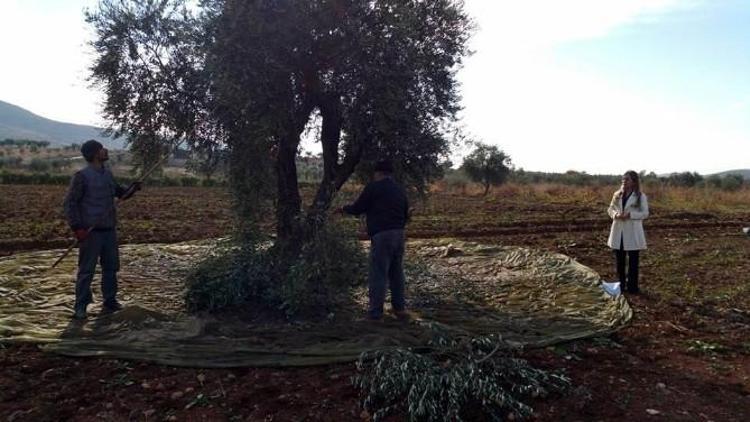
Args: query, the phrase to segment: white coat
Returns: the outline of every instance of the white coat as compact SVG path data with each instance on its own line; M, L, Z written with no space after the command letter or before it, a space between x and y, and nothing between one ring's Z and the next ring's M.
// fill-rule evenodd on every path
M615 249L620 249L620 242L622 238L624 250L629 251L647 249L646 240L643 225L643 220L649 216L648 200L645 194L640 193L640 207L636 207L636 202L637 198L635 193L631 194L626 203L624 209L622 206L622 191L619 191L614 194L611 202L608 208L608 214L613 221L607 243L610 248ZM630 218L625 220L614 218L618 214L630 213Z

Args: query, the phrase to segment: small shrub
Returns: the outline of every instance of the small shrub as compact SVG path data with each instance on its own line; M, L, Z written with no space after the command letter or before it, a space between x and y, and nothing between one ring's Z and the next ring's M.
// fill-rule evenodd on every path
M721 188L722 183L722 179L720 176L716 175L712 175L705 179L705 183L709 186L713 188Z
M200 181L200 180L194 177L186 176L180 178L180 185L186 187L191 187L198 186Z
M50 165L53 170L58 171L65 169L67 169L70 165L70 160L68 160L64 158L56 158L49 161Z
M443 180L446 185L446 187L452 191L465 191L468 186L471 182L467 174L462 170L451 170L446 172Z
M47 161L37 158L33 158L30 163L29 166L30 170L34 172L44 172L49 171L50 167L50 163Z
M731 174L726 176L722 178L721 183L721 189L727 191L736 191L740 189L743 185L744 179L741 175L737 175Z

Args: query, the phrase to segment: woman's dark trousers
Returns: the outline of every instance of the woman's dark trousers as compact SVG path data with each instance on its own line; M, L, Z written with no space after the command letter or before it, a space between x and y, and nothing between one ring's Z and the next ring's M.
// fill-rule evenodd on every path
M623 250L621 242L621 249L617 250L614 250L616 261L616 265L618 277L621 284L621 289L630 293L638 293L639 291L638 281L639 273L639 250L627 251ZM626 272L626 254L627 256L627 275Z

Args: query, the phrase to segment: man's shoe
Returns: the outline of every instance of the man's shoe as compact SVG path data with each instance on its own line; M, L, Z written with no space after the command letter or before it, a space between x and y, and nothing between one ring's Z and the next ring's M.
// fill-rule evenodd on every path
M383 316L374 316L367 314L360 320L369 323L380 323L384 321Z
M412 314L407 311L403 310L395 310L394 309L393 314L399 321L407 322L409 321L413 318Z
M109 313L118 311L122 309L123 307L119 302L115 301L110 303L105 303L102 308L104 312L108 312Z
M76 310L73 315L72 318L76 320L83 320L87 319L87 314L85 310L79 310Z

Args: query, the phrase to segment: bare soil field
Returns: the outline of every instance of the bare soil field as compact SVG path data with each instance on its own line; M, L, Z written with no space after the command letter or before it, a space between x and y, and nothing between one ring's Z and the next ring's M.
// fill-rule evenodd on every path
M118 219L120 224L119 239L121 243L173 242L216 237L230 233L232 228L229 196L222 189L181 187L177 188L147 188L131 200L122 202L118 207ZM0 185L0 193L3 199L0 203L0 213L3 217L0 227L0 256L23 250L48 249L64 247L71 243L70 230L65 222L62 207L66 186Z
M750 224L745 192L731 196L721 193L659 191L649 195L652 216L645 223L649 248L642 256L641 295L627 297L635 313L631 324L614 335L524 352L524 356L538 367L565 369L576 389L567 396L541 398L534 402L535 420L607 420L750 421L750 240L740 229ZM355 365L287 369L249 368L215 370L176 368L110 359L71 359L44 353L32 345L0 345L0 419L13 421L166 420L368 420L359 405L358 392L349 384ZM467 193L435 192L427 202L418 202L407 234L412 238L455 237L508 245L520 245L563 253L596 270L606 279L614 278L613 258L605 243L610 223L604 212L612 189L551 187L541 188L509 186L483 197ZM168 242L216 237L232 233L229 196L222 190L201 188L149 188L119 208L121 243ZM0 256L27 250L60 248L70 241L61 213L64 186L0 186Z

